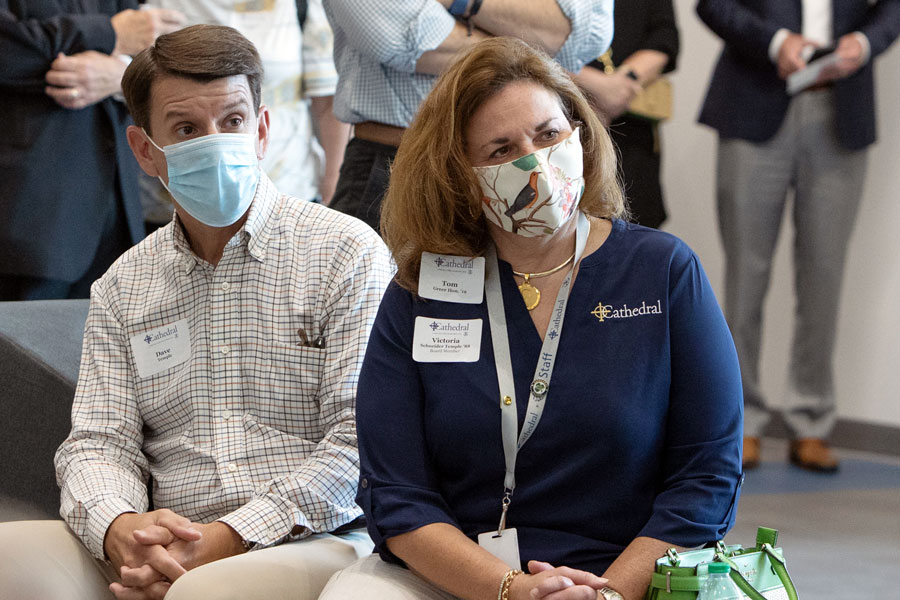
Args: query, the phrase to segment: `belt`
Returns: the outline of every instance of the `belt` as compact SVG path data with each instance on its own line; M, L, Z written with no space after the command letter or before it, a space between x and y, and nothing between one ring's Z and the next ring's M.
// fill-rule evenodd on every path
M821 83L813 85L801 91L803 92L818 92L831 90L833 87L833 82L829 81L827 82Z
M367 141L398 147L400 143L402 136L407 129L371 121L364 121L354 125L354 137Z

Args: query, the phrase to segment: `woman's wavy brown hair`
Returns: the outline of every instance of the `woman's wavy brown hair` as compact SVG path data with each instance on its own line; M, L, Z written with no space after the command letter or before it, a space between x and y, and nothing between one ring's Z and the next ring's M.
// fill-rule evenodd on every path
M561 66L544 53L515 38L495 37L477 44L440 76L403 138L392 166L390 184L382 206L381 232L398 266L397 283L415 294L417 290L420 261L422 251L463 256L478 256L484 254L489 238L486 222L481 209L482 192L465 149L466 131L473 115L485 102L510 82L531 81L558 95L564 113L572 124L579 126L584 153L585 190L579 208L587 214L599 217L621 216L625 214L624 199L617 177L616 154L608 133L577 86Z

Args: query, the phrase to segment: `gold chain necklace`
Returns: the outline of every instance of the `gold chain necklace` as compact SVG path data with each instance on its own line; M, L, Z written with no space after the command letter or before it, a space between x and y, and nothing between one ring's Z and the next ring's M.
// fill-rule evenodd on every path
M575 252L561 264L549 270L535 273L524 273L513 270L514 275L524 278L524 282L517 287L525 302L527 310L531 311L539 305L541 296L540 290L529 282L532 279L547 276L557 272L574 260Z

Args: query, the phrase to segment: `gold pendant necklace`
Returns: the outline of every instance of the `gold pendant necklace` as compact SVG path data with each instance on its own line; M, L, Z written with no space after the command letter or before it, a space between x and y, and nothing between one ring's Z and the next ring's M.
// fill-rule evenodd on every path
M518 286L519 291L522 296L526 306L527 310L531 311L539 305L541 297L541 292L537 287L530 283L530 279L547 276L555 273L560 270L574 260L575 252L561 264L549 270L536 273L524 273L513 270L514 275L525 278L523 283Z

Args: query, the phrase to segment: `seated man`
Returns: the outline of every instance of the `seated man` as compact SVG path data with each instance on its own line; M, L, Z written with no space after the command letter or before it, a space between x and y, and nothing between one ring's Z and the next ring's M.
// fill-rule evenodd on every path
M135 124L127 130L129 144L144 172L160 178L174 196L175 219L122 256L93 287L70 435L56 453L56 470L62 493L62 522L7 523L0 526L0 598L130 598L316 598L331 573L371 550L371 542L359 527L361 511L355 504L358 459L354 407L358 372L375 312L391 274L388 252L378 236L361 222L321 206L280 195L256 163L266 152L270 117L260 102L261 63L253 45L232 28L200 25L163 36L135 58L123 77L123 90Z

